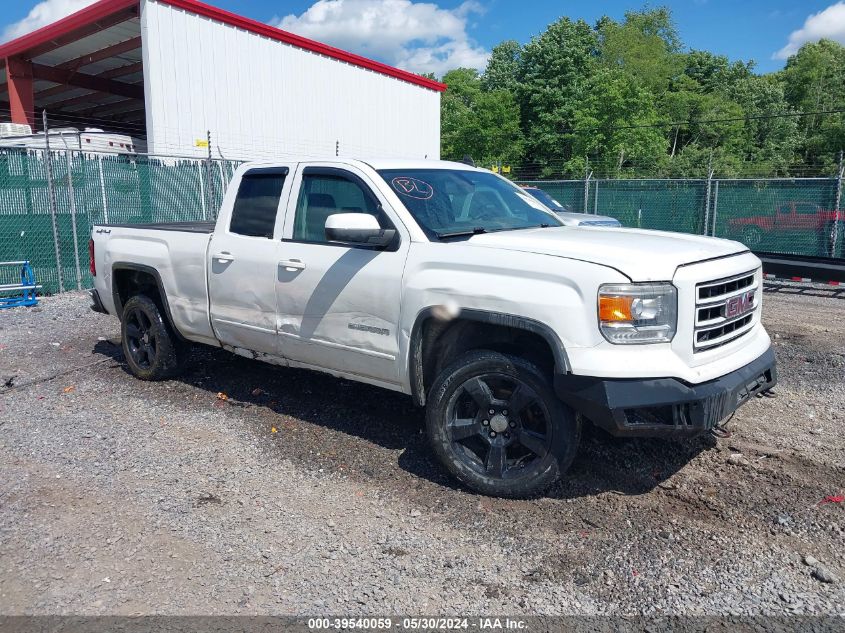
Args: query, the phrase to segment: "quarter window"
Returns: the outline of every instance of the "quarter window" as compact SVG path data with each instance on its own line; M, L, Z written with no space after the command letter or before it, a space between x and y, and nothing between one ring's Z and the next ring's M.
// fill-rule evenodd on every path
M241 235L255 237L272 238L285 178L285 173L273 172L268 173L260 172L248 172L242 178L234 204L230 226L230 232Z

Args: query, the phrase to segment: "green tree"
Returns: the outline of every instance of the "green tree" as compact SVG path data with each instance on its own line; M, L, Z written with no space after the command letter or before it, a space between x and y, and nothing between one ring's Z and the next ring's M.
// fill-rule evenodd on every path
M621 69L634 79L640 82L655 94L660 94L668 89L670 79L680 71L680 40L669 10L665 8L640 11L627 11L624 23L618 23L608 18L601 19L596 27L599 35L599 53L600 64L605 67Z
M543 167L545 173L552 173L553 164L572 157L571 134L568 130L572 125L575 110L594 67L597 39L595 32L583 21L573 21L565 17L551 24L542 34L534 38L524 47L520 58L519 83L517 97L522 113L522 128L526 136L526 145L530 159Z
M845 107L845 47L835 42L824 39L816 43L805 44L798 52L787 60L786 66L780 75L786 99L795 110L801 112L826 112L841 110ZM845 121L842 113L802 116L799 122L803 159L810 164L832 162L836 153L845 146Z
M484 91L478 72L473 69L456 69L446 74L443 78L448 87L441 104L441 119L442 153L444 157L459 160L468 155L480 164L487 164L499 160L514 162L519 160L522 146L522 138L518 106L513 95L505 90Z
M757 76L749 74L728 86L725 92L730 99L740 105L747 118L743 125L742 157L759 175L787 175L794 161L799 144L798 119L791 117L767 117L771 114L789 114L793 111L786 100L783 87L774 75Z
M568 162L568 171L578 173L586 166L583 162L586 156L602 162L596 165L603 173L617 175L634 172L639 167L666 155L666 136L658 125L659 116L651 93L628 74L619 69L602 69L591 77L586 87L585 94L574 114L574 158Z
M513 40L507 40L494 47L481 81L483 89L487 91L504 90L515 93L519 85L520 80L519 76L520 62L522 47L519 43Z
M716 92L724 89L752 76L754 66L753 62L745 62L739 61L731 63L727 57L706 51L693 50L684 56L684 74L697 82L702 92Z

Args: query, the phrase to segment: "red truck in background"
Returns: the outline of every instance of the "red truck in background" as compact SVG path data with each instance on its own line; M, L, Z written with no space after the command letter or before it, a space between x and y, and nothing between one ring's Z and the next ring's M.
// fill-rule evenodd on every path
M826 210L816 203L799 201L780 203L771 214L733 218L728 221L731 233L737 236L752 250L758 250L764 239L778 236L800 238L802 234L808 236L812 235L822 255L832 256L837 240L837 232L840 226L845 223L845 210Z

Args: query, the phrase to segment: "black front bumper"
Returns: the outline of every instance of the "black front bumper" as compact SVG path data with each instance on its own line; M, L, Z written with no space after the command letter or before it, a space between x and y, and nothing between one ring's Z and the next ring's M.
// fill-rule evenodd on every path
M643 379L610 379L568 375L555 376L555 389L561 399L600 427L617 436L684 436L695 435L712 429L751 398L774 387L777 381L776 361L773 350L769 348L766 352L750 364L710 382L693 385L671 378Z

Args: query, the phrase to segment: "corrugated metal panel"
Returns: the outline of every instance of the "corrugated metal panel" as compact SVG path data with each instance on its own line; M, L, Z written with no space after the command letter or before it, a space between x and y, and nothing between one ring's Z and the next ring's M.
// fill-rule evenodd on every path
M245 159L295 155L333 156L339 140L341 156L438 158L440 95L435 91L311 52L150 0L142 3L147 124L150 152L204 155L206 150L194 146L211 129L216 154L218 144L224 157Z

